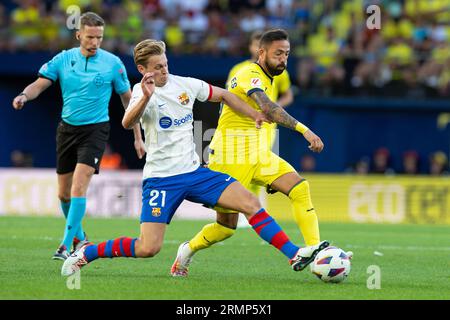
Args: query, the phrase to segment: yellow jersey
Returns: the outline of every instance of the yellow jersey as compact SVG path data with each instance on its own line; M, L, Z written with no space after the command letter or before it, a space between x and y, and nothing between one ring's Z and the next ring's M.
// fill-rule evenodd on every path
M244 82L250 83L252 79L260 77L261 83L265 83L264 90L266 94L272 101L277 102L279 95L284 93L289 90L291 83L287 70L285 70L280 75L273 77L269 75L256 63L251 60L246 60L232 67L229 73L226 85L227 89L236 94L251 106L260 112L260 109L250 96L244 91L251 87ZM225 128L235 128L252 127L254 130L254 123L252 119L247 118L246 125L242 121L245 117L238 114L228 107L222 107L218 129ZM264 123L263 128L270 131L260 130L259 137L266 137L270 146L274 145L277 123L270 124ZM240 87L238 88L231 88L232 85ZM235 84L230 83L235 78Z
M263 186L272 184L275 180L289 172L295 172L294 168L287 162L271 151L274 131L272 124L264 123L261 129L256 129L254 120L236 112L224 103L217 128L210 145L209 169L226 173L238 180L244 187L248 188L252 185L258 185ZM250 96L253 92L262 91L274 102L279 91L275 88L276 84L275 79L265 72L261 66L254 62L245 62L235 73L231 72L231 78L227 84L228 90L236 95L257 111L261 111L260 107ZM231 212L222 208L220 212Z
M277 76L273 77L273 99L270 97L275 103L278 99L280 94L285 93L290 88L291 84L289 73L284 69L283 73ZM240 69L253 63L255 63L251 60L246 60L237 64L230 70L226 83L228 88L229 83L232 78Z
M250 96L253 92L260 91L265 92L268 97L273 101L273 78L265 72L261 66L256 63L250 63L239 69L237 73L232 77L227 85L228 91L232 92L249 105L258 111L262 111L257 104ZM250 128L255 128L254 120L235 111L226 104L224 104L219 120L217 130L235 128L243 129Z

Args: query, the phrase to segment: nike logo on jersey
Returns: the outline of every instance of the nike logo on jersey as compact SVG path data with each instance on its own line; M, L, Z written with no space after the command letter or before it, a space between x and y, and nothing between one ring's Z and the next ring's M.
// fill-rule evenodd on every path
M225 181L230 181L231 177L230 175Z
M97 164L99 160L97 159L99 158L94 158L95 164Z
M163 107L166 103L162 103L164 104L158 104L159 109L160 108Z

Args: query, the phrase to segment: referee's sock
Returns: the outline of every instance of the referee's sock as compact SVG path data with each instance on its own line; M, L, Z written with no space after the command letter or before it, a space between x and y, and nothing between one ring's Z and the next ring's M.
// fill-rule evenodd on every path
M71 201L68 202L60 201L61 208L66 219L67 219L69 213ZM85 239L85 235L81 224L80 225L76 232L75 237L81 241Z
M73 239L77 233L80 228L81 231L81 222L84 216L86 208L86 197L72 197L70 207L66 221L65 233L64 234L63 244L66 248L70 248L72 244ZM84 234L82 238L84 240Z

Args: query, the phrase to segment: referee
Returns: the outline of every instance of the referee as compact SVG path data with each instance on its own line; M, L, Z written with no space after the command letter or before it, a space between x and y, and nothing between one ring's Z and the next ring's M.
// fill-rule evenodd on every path
M69 249L72 244L75 249L88 241L82 227L81 222L86 210L86 193L93 174L98 174L101 160L109 135L110 128L109 121L108 106L113 89L120 96L123 106L127 108L131 95L130 85L124 65L118 57L100 48L103 37L105 22L101 17L92 12L86 12L80 18L80 28L75 34L81 46L67 50L63 50L40 68L38 75L38 79L26 87L13 101L13 107L17 110L22 109L25 103L36 98L54 82L59 80L63 96L62 119L57 128L57 159L58 195L62 210L66 218L66 223L63 241L51 259L64 260L69 256ZM139 123L133 127L135 141L134 144L138 157L142 158L145 153L145 147L142 139Z

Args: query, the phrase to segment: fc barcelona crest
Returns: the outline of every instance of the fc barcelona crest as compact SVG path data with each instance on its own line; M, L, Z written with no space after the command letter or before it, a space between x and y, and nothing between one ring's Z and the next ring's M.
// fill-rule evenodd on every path
M183 105L187 105L188 104L190 100L189 97L186 92L184 92L179 96L178 97L179 102Z
M157 207L153 207L152 210L152 215L155 217L159 217L161 214L161 208Z

